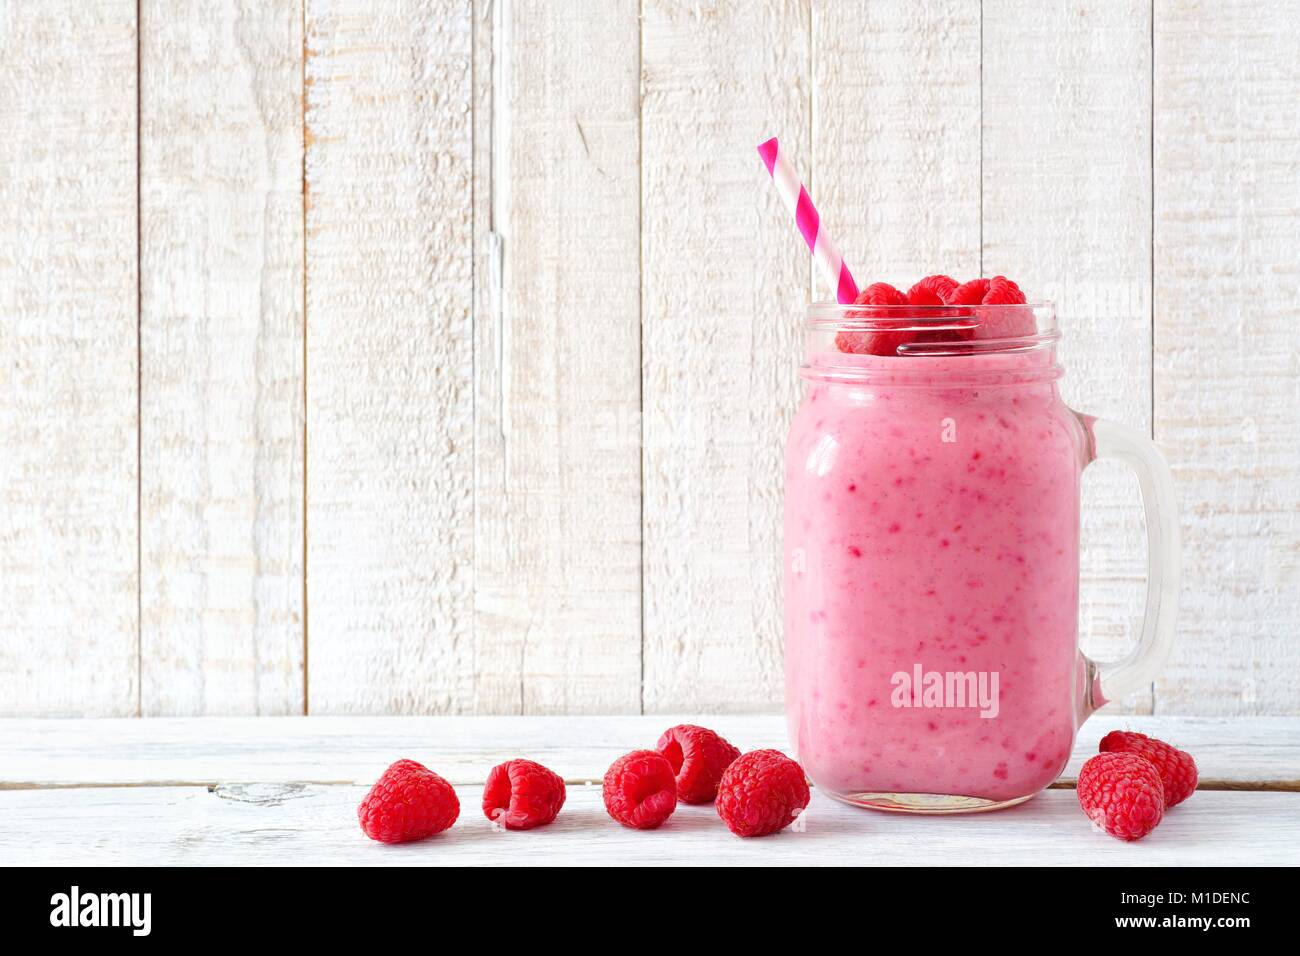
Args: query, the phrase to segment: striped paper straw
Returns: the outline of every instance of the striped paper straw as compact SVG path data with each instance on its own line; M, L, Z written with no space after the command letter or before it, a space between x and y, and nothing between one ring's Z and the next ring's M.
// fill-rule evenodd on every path
M788 159L778 146L778 140L774 137L757 147L781 198L796 220L797 225L826 280L835 288L838 302L842 304L853 304L858 294L858 288L831 237L820 225L819 215Z

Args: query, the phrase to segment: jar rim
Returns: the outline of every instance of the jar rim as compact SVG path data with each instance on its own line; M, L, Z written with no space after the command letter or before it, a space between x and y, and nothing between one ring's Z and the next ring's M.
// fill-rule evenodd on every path
M1033 318L1039 332L1057 330L1055 303L1049 300L1018 304L975 305L875 305L843 304L830 300L818 300L808 306L806 321L809 328L883 328L899 330L908 327L899 323L915 324L917 330L970 327L983 315L1021 316Z
M1061 337L1054 302L1045 300L1031 303L998 305L865 305L818 301L809 305L805 322L811 351L823 351L839 333L922 333L900 343L890 358L921 356L931 357L1033 352L1051 349Z

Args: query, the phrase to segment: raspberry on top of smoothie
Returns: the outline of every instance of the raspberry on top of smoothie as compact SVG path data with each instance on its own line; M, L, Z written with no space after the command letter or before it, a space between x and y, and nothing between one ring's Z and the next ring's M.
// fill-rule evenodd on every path
M939 342L1023 337L1035 333L1034 318L1018 309L1001 309L997 306L1018 306L1026 303L1026 297L1016 282L1004 276L974 279L960 284L947 275L937 274L923 277L904 293L886 282L870 283L857 297L853 305L867 308L849 310L848 318L867 318L879 320L882 327L870 330L841 330L834 340L840 352L894 356L902 345L918 342ZM901 326L905 320L934 314L918 311L914 317L899 306L922 307L974 307L972 316L977 321L968 329L919 330L912 328L892 328L883 322L893 319Z

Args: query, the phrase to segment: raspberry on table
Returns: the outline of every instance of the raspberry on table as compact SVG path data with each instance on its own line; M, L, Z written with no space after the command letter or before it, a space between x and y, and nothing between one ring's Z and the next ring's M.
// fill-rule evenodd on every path
M653 829L664 823L676 809L677 797L675 773L668 759L656 750L636 750L619 758L608 768L603 781L603 798L607 811L613 819L627 827L638 829Z
M1099 752L1136 754L1145 758L1154 764L1161 779L1164 790L1166 809L1184 801L1195 791L1198 779L1196 764L1191 755L1162 741L1140 733L1116 730L1109 733L1100 741Z
M358 806L358 816L362 831L372 839L384 843L399 843L424 839L451 827L459 815L459 802L452 784L414 760L404 759L391 764Z
M842 352L860 354L895 355L899 346L909 339L909 333L883 330L860 331L844 329L837 334L835 342L837 349ZM892 285L878 281L862 289L855 301L856 306L900 306L908 304L906 296ZM893 313L887 308L874 310L868 308L848 311L848 318L889 318Z
M1080 770L1077 782L1077 794L1080 805L1089 819L1110 835L1129 842L1140 839L1152 831L1162 820L1164 809L1164 790L1156 766L1139 755L1126 753L1101 753L1088 760Z
M711 803L716 796L718 783L727 767L740 755L740 750L713 731L696 725L684 724L673 727L662 733L655 748L668 759L675 773L678 799L689 804Z
M732 762L723 775L718 788L716 803L718 814L732 832L743 837L755 837L775 833L787 826L806 808L811 796L804 773L798 763L776 750L757 750L743 755Z
M566 791L563 779L545 766L527 759L515 759L495 766L489 773L483 794L482 809L488 819L512 830L524 830L548 824L554 820L565 802Z

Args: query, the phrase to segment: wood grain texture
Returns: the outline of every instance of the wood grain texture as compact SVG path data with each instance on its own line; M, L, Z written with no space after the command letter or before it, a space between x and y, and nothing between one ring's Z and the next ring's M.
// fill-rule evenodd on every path
M366 839L357 827L356 808L366 791L355 786L228 784L213 789L184 787L0 792L0 864L47 865L283 865L286 859L298 866L592 865L757 866L805 865L974 865L1090 866L1293 865L1300 834L1300 793L1203 792L1169 814L1154 833L1135 845L1116 840L1091 827L1071 791L1048 791L1020 806L995 813L953 817L917 817L874 813L840 804L814 790L801 831L792 829L762 840L737 839L722 826L713 807L680 805L668 822L651 834L619 826L605 812L598 785L568 788L566 804L554 824L532 831L496 831L479 810L481 786L457 788L462 814L453 829L423 842L386 846Z
M640 711L641 658L640 270L638 4L589 2L501 2L493 20L499 87L494 90L490 182L493 189L491 233L476 235L478 263L500 282L475 311L475 649L477 710L492 713L591 713Z
M301 11L298 1L188 0L141 4L141 468L142 710L145 714L301 713L303 708L303 373Z
M631 747L652 742L672 716L552 717L371 717L0 720L0 864L277 864L290 857L297 865L506 864L969 864L1098 865L1293 864L1300 837L1300 791L1202 790L1166 817L1158 830L1138 844L1116 842L1090 826L1070 789L1049 789L1024 805L997 813L945 818L876 814L835 803L816 790L801 825L763 842L736 839L722 827L712 806L679 806L670 821L653 835L622 828L609 818L600 800L599 779L611 760ZM1203 782L1221 779L1252 789L1285 776L1300 787L1300 718L1185 718L1098 717L1084 725L1067 779L1104 733L1118 725L1145 731L1188 747L1197 755ZM398 753L419 759L456 782L463 813L453 829L427 842L387 848L366 840L357 829L355 809L368 785ZM477 809L489 767L520 752L542 761L568 780L566 806L554 824L536 832L496 832ZM716 729L746 749L783 743L783 719L775 716L720 716Z
M1011 275L1034 297L1056 301L1063 337L1058 355L1065 370L1061 395L1071 407L1149 432L1151 424L1151 77L1150 10L1147 2L1083 4L1061 0L1035 5L1032 17L1016 0L989 0L983 4L983 272ZM1145 599L1146 558L1139 490L1134 476L1118 463L1103 461L1088 467L1083 483L1080 584L1080 634L1084 651L1101 660L1118 659L1136 642ZM1151 712L1149 689L1110 706L1128 712Z
M136 39L134 2L57 2L4 5L0 8L0 604L0 703L6 713L110 715L135 713L138 705L137 440Z
M0 789L187 784L208 786L233 781L264 784L372 782L399 754L422 761L455 784L483 784L491 767L519 755L539 761L573 783L600 780L611 762L631 749L652 746L666 727L693 719L691 715L615 716L591 717L419 717L175 718L91 720L0 719ZM1203 788L1300 788L1300 719L1284 717L1229 718L1098 715L1080 728L1071 760L1057 785L1071 785L1085 759L1096 754L1099 740L1113 729L1135 730L1170 742L1195 755ZM708 725L741 749L787 748L785 719L772 715L713 715Z
M810 188L860 285L887 280L905 289L914 281L937 270L966 278L980 273L980 2L886 4L857 0L853 2L814 2L812 51L814 74L813 147L814 171ZM818 299L833 298L832 292L818 276L814 291Z
M1170 458L1181 499L1184 530L1184 610L1173 660L1156 686L1156 707L1163 712L1236 713L1300 713L1297 677L1300 673L1300 355L1295 336L1300 323L1300 266L1296 253L1300 232L1300 67L1294 48L1296 11L1290 3L1157 3L1155 9L1155 436Z
M812 265L753 148L775 134L793 157L809 155L809 9L805 2L719 3L706 6L673 0L646 0L643 17L642 190L644 529L644 710L764 710L780 699L782 685L780 524L785 434L799 399L797 350Z
M485 0L53 1L0 4L0 713L21 714L740 712L773 709L781 699L780 509L785 426L799 400L799 325L810 293L827 294L752 148L780 135L859 278L904 282L932 269L1010 274L1060 304L1065 398L1083 410L1149 429L1174 466L1184 520L1184 604L1173 662L1153 689L1120 709L1201 714L1300 714L1300 359L1293 332L1300 323L1300 125L1291 4L1241 2L1026 4L1000 0L897 4L820 0L620 0L616 3ZM1145 576L1137 484L1121 466L1101 462L1085 478L1081 632L1088 653L1112 659L1134 640Z
M307 572L309 627L309 708L314 712L416 712L468 710L473 705L472 568L473 541L471 12L468 0L373 4L309 0L307 7L306 116L307 152Z

